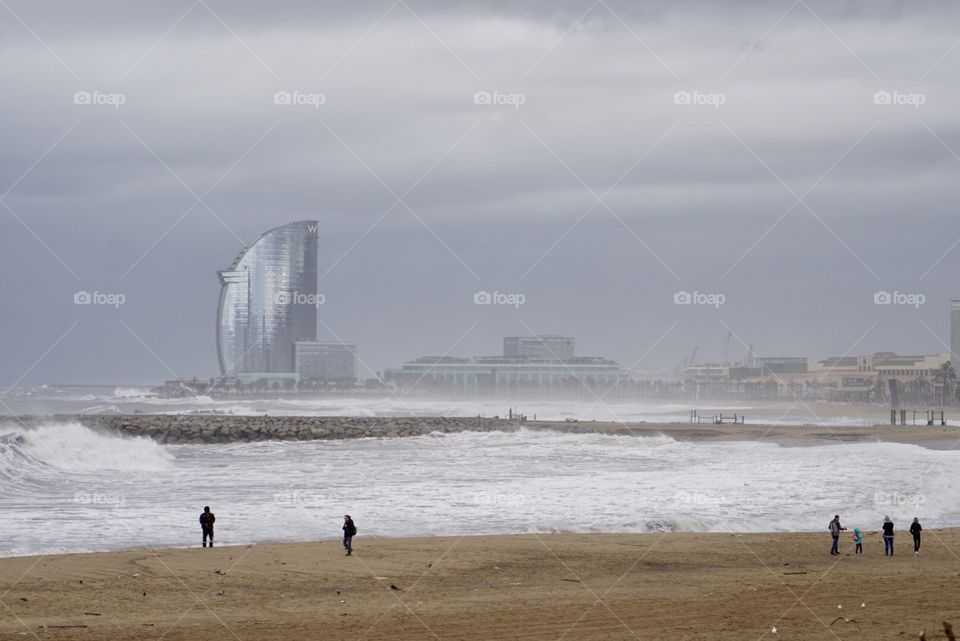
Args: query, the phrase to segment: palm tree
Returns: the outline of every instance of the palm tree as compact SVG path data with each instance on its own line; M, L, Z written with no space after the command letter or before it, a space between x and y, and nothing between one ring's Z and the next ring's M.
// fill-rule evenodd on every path
M954 382L957 377L952 362L948 360L941 365L935 372L934 377L943 387L943 399L947 398L954 399L954 394L950 393L954 386Z
M935 375L942 383L947 383L956 379L956 374L952 362L948 360L944 362L936 372Z
M872 401L881 403L886 402L888 395L888 386L884 380L878 376L875 381L871 394Z

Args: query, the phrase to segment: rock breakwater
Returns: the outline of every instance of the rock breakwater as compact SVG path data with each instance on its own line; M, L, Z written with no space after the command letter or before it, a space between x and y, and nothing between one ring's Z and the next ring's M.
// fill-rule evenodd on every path
M175 414L112 414L108 415L58 415L42 417L28 416L6 419L10 423L28 426L52 422L77 422L91 428L106 430L124 435L149 437L160 443L221 443L275 440L292 441L361 438L392 438L418 436L434 433L454 433L466 431L511 431L519 428L520 421L499 418L473 417L342 417L316 416L262 416Z

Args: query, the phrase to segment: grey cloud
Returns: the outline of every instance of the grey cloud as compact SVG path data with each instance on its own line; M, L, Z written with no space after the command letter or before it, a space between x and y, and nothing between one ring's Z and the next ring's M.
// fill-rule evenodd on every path
M321 317L340 337L360 341L364 361L379 370L424 353L440 353L475 321L480 321L456 353L490 353L501 334L536 330L574 333L583 349L631 363L675 320L678 327L642 365L668 369L698 342L721 344L726 321L763 353L840 353L878 316L868 297L876 288L922 288L930 302L918 315L885 314L863 349L941 350L918 320L945 333L945 300L952 296L960 249L949 253L922 281L920 277L960 234L954 210L960 134L956 118L958 47L920 78L957 39L949 24L958 9L946 3L808 3L843 42L799 4L752 50L752 42L791 5L763 3L607 3L642 39L642 44L601 4L551 50L550 46L590 3L409 3L454 52L450 52L400 5L324 76L320 77L388 5L208 3L243 40L239 42L199 4L121 80L121 75L190 4L130 8L119 3L35 5L11 2L11 6L81 77L75 80L18 22L0 8L0 80L13 98L0 104L5 153L0 158L0 194L74 122L79 123L4 199L20 218L80 277L79 281L5 209L0 208L0 268L4 269L1 382L11 383L77 318L78 326L33 372L27 382L157 380L171 373L209 375L216 369L212 330L217 285L212 272L229 264L242 245L269 227L309 216L322 219L321 264L328 301ZM130 302L117 313L78 314L69 297L79 287L124 290ZM525 292L529 301L518 315L476 310L469 300L479 288ZM677 310L670 297L679 288L723 291L731 303L714 314ZM873 124L873 128L804 198L816 215L800 205L776 223L794 199L778 178L800 195ZM924 93L923 108L873 104L878 89ZM273 104L273 93L280 90L324 93L321 108ZM124 93L120 109L72 103L75 90ZM674 105L675 91L722 92L722 108ZM474 91L522 92L521 108L473 104ZM197 194L218 184L187 214L193 197L164 163ZM118 321L122 318L162 359L158 362ZM615 189L585 215L598 196L626 172ZM380 217L426 171L402 204ZM635 167L626 171L672 124L670 131Z

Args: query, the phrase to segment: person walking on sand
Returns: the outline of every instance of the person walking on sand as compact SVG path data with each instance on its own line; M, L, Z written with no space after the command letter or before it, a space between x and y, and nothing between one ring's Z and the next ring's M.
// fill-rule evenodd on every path
M352 556L352 539L357 533L357 529L350 515L344 515L343 536L343 545L346 550L346 556Z
M216 519L214 514L210 510L210 506L205 506L204 509L199 518L202 531L202 544L205 549L207 546L207 541L209 537L209 547L213 548L214 540L214 524Z
M921 543L921 537L922 527L917 517L914 518L909 530L913 537L915 556L919 556L919 551Z
M839 515L835 515L834 519L829 523L828 528L830 530L832 538L832 544L830 552L831 555L840 555L838 548L840 532L847 529L841 526Z
M885 556L894 556L894 524L889 516L885 516L882 527L884 544L885 546Z
M861 531L859 528L855 528L854 531L855 555L862 555L862 548L863 536Z

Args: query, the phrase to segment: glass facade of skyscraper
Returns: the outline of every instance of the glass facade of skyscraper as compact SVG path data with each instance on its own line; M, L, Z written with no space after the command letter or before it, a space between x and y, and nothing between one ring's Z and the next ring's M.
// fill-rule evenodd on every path
M318 270L317 221L298 221L269 230L242 251L228 270L218 272L221 285L217 319L217 345L221 376L232 377L254 374L291 374L295 373L294 350L296 341L316 341L318 307L323 301L317 290Z

